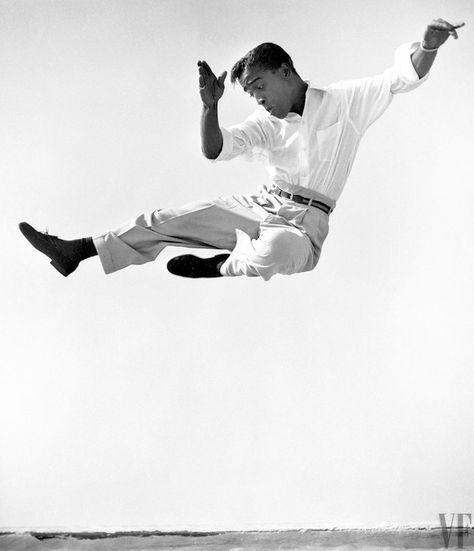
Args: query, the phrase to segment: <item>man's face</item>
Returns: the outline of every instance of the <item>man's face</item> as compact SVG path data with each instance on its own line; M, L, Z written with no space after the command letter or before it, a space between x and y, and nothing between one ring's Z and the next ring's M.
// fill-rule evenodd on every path
M272 115L278 118L282 119L286 117L290 111L294 100L292 96L290 82L291 69L284 63L280 68L273 70L269 69L265 69L259 66L246 68L240 77L239 82L245 91L255 98L258 104L263 106Z

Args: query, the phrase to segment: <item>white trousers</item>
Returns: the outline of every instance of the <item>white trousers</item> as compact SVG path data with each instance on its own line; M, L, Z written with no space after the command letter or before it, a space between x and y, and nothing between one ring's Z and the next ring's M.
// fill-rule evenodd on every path
M258 195L236 195L225 198L219 197L210 201L197 201L181 207L156 210L148 214L143 214L125 224L93 238L105 273L111 273L131 265L138 265L154 260L166 246L221 249L230 251L230 256L220 269L223 276L260 276L266 281L276 274L290 274L312 270L319 260L322 245L328 233L328 215L316 207L308 207L264 192ZM322 195L319 199L332 207L335 203Z

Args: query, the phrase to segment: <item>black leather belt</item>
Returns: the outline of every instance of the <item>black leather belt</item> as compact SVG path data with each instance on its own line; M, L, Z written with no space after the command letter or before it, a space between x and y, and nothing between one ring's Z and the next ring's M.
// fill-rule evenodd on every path
M315 199L311 199L306 197L294 194L280 189L277 187L272 190L273 194L289 199L298 203L318 208L324 212L329 215L332 212L333 208Z

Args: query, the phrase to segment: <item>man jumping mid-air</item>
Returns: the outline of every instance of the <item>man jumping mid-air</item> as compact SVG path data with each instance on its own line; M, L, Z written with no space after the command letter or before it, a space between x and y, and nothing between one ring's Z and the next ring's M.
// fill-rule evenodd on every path
M338 82L323 88L317 88L299 76L289 55L280 47L271 43L261 44L249 52L234 65L231 71L231 82L237 81L258 103L258 109L241 124L221 129L218 120L218 103L224 92L225 71L217 79L206 61L198 61L200 93L203 104L201 127L202 152L210 160L229 160L238 156L257 157L265 161L271 180L254 195L239 195L191 203L181 207L154 210L99 236L67 241L36 230L25 222L19 224L21 232L34 247L49 257L53 266L65 277L74 271L83 259L98 255L105 273L155 260L158 254L167 246L221 249L229 252L205 259L188 254L176 257L167 262L170 273L186 277L259 276L268 281L275 274L290 274L312 270L317 264L328 229L328 220L345 185L360 141L368 127L387 109L395 94L413 90L426 80L438 49L450 35L457 39L456 29L463 26L436 19L426 27L422 41L403 44L396 50L394 65L375 77Z

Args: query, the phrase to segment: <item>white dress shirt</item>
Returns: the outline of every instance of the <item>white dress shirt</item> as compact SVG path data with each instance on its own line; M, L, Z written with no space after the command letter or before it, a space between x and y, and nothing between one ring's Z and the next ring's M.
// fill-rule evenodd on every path
M270 183L262 187L269 192L275 185L288 192L314 198L321 194L337 202L347 180L361 139L367 129L390 105L394 94L407 92L416 88L429 77L429 73L420 79L412 64L410 56L420 43L413 42L400 45L395 53L393 66L373 77L340 81L323 88L317 88L308 83L303 114L290 113L285 119L279 119L271 115L261 106L241 124L221 129L223 137L223 148L216 160L228 160L242 155L249 159L260 159L265 162L270 176Z

